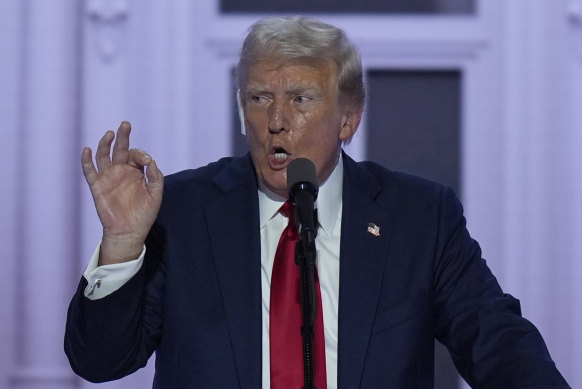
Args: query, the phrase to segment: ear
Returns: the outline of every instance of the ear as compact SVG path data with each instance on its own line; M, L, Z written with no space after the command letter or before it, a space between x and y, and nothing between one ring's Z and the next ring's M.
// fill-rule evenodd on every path
M241 128L241 133L242 135L246 135L245 119L244 114L244 108L242 102L241 91L242 90L238 89L236 94L238 111Z
M354 107L350 106L345 108L346 110L342 118L342 125L339 136L339 139L343 142L349 141L358 129L362 117L363 111L363 107Z

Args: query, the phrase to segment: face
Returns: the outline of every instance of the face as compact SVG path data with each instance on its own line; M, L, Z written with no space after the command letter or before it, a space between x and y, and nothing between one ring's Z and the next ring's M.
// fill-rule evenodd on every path
M294 158L308 158L315 164L318 180L320 185L328 178L336 165L340 155L342 142L348 139L356 132L361 116L361 109L351 109L338 101L337 73L335 64L329 61L285 60L272 58L260 62L250 67L246 86L242 92L247 136L251 154L259 180L270 190L284 198L288 198L287 189L287 166Z

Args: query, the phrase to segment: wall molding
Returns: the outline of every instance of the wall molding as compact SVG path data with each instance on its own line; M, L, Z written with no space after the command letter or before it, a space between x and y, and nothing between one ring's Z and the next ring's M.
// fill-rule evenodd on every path
M94 45L99 57L102 61L107 62L114 61L119 54L122 43L123 27L126 25L130 15L130 8L128 0L87 0L86 5L86 15L90 22L94 30Z
M413 63L421 61L428 65L443 61L453 63L459 63L475 59L485 50L489 47L489 43L486 39L463 40L435 40L431 42L424 40L400 39L369 39L362 38L354 40L360 51L364 60L371 59L384 59L385 64L389 64L394 57L403 60L409 59ZM240 39L232 38L221 38L217 37L206 40L206 47L219 59L236 61L240 47Z

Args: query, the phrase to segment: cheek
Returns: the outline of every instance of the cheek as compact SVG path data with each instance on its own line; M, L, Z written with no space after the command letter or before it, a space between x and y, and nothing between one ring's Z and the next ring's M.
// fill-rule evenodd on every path
M290 124L291 130L289 134L289 137L302 144L302 147L309 148L320 140L324 136L322 133L326 124L324 120L322 120L321 116L312 112L295 114L291 123Z
M292 126L296 129L301 129L310 127L313 124L314 120L313 116L315 116L310 112L303 112L299 113L296 113L292 115Z
M264 154L264 140L260 137L254 132L247 129L247 140L250 151L254 159L256 159Z
M245 109L244 111L245 123L248 127L252 127L256 129L261 128L266 125L267 121L268 121L266 111L255 108Z
M247 137L249 144L254 144L261 143L264 136L264 131L261 131L262 125L256 118L250 115L245 118L245 125L246 129Z

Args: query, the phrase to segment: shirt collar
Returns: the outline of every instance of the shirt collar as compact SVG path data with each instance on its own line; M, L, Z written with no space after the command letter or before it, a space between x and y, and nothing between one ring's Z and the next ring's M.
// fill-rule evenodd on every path
M318 212L318 220L321 227L327 234L331 234L334 228L341 210L342 204L343 174L343 158L340 156L338 163L331 174L319 189L318 197L316 201L316 205ZM275 216L279 209L286 200L270 191L259 181L259 188L258 192L260 216L260 226L262 229L270 219Z

